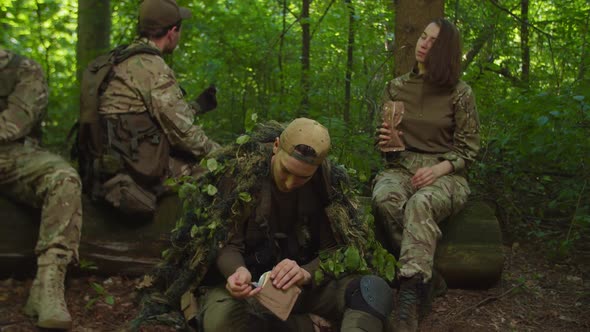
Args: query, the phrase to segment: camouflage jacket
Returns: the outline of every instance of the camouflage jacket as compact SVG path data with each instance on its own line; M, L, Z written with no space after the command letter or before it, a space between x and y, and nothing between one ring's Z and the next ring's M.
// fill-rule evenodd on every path
M100 98L99 113L103 116L115 116L119 114L148 112L155 119L169 141L174 150L185 152L199 159L214 149L219 145L208 138L202 128L193 123L197 111L185 101L181 90L174 73L161 56L144 53L140 53L124 61L113 68L112 76L106 89ZM154 43L144 38L135 41L127 47L132 48L141 43L158 49Z
M184 182L179 188L179 195L183 200L185 213L172 233L172 247L164 253L165 261L156 271L154 288L137 321L166 320L158 316L171 306L178 311L180 298L187 290L197 290L210 268L214 266L218 250L224 247L241 221L246 218L260 222L257 218L266 215L269 206L266 202L264 184L269 175L272 151L270 143L279 136L283 127L274 121L259 127L247 143L224 147L209 155L205 162L210 171L197 181ZM317 171L321 173L317 180L325 200L324 211L339 247L319 254L320 264L313 277L315 287L328 278L337 278L350 273L366 274L375 273L391 281L394 277L396 261L375 239L371 219L360 211L347 179L347 172L327 159Z
M440 160L448 160L453 165L455 172L462 172L475 159L480 147L480 129L474 94L469 85L462 81L451 89L431 85L425 82L422 75L411 72L394 79L388 83L384 91L383 100L403 101L405 106L405 112L398 128L403 132L403 139L408 149L433 155L438 155ZM412 160L404 161L403 154L400 163L407 167L412 164Z
M19 56L7 50L0 48L0 145L23 140L26 138L37 142L41 137L40 124L45 115L48 101L48 87L41 66L33 60Z

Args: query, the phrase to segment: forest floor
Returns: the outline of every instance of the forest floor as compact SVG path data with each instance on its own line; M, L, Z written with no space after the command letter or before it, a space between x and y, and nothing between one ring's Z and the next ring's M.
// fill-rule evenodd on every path
M505 267L501 281L491 289L477 290L449 289L446 295L435 299L432 313L421 324L420 331L590 331L590 246L585 250L577 250L575 254L559 263L550 261L544 253L539 250L540 245L514 245L505 247ZM74 320L74 331L122 331L138 310L134 301L136 286L141 282L141 278L133 279L118 276L102 277L89 275L72 277L67 280L66 300ZM36 331L34 323L20 311L26 300L31 280L0 279L0 331ZM160 328L147 328L151 331L166 331Z

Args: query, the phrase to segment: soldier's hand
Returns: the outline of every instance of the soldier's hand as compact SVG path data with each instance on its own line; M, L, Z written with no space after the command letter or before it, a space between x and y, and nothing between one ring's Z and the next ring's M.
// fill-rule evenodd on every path
M293 285L305 285L311 281L311 274L307 271L299 266L295 261L289 259L285 259L275 266L271 272L270 277L272 281L273 279L273 284L276 288L280 288L285 290L289 288Z
M252 277L250 272L244 267L239 267L232 275L227 278L226 288L232 297L237 298L245 298L250 297L258 293L261 289L260 287L256 288L252 287L251 282Z
M212 84L207 88L197 97L195 101L199 106L201 114L214 110L217 106L217 102L216 95L217 91L216 86Z
M388 123L384 122L383 122L380 127L377 128L376 135L376 144L380 147L387 144L391 138L392 132L390 128L389 127Z

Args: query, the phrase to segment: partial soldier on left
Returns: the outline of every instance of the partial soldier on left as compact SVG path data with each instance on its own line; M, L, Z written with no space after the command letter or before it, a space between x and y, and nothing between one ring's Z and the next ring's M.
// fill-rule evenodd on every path
M66 305L64 295L64 282L67 265L72 261L78 261L78 250L82 224L81 181L76 171L66 160L39 147L42 120L45 115L48 101L48 88L41 66L34 61L0 47L0 193L4 196L42 209L40 228L35 251L37 258L37 273L30 290L30 294L24 310L27 315L38 317L37 326L44 328L64 329L71 328L72 320Z

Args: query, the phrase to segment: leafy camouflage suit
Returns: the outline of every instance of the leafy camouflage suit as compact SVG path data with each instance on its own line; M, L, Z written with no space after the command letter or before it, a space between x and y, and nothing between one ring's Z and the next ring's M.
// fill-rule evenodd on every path
M271 207L271 189L268 180L272 150L272 143L284 128L276 122L259 125L248 142L242 145L235 144L222 147L207 157L216 160L217 167L196 181L186 183L179 189L179 195L184 199L185 215L178 223L172 235L172 246L165 253L165 260L156 273L155 286L150 295L144 298L142 311L134 323L136 328L147 321L158 321L179 326L184 324L181 318L170 312L171 308L178 310L181 296L188 291L200 293L211 289L207 284L215 285L219 277L214 266L218 252L227 245L229 240L244 221L250 219L260 225L267 223ZM310 305L317 306L321 298L332 302L319 310L332 310L326 317L338 316L335 306L342 306L344 299L335 295L338 287L346 286L352 275L375 273L388 280L393 278L395 260L375 239L372 229L358 209L358 204L352 195L345 169L325 160L310 182L315 188L320 187L321 204L314 201L315 205L326 204L323 210L329 221L331 231L338 245L337 249L320 255L319 264L313 277L314 290L322 290ZM226 292L212 289L211 297L220 296L231 307ZM352 248L356 248L356 259L346 254ZM217 301L210 298L201 304L206 307ZM220 192L208 193L211 186L218 188ZM225 321L230 325L239 319ZM222 317L222 313L212 308L211 312L217 312ZM301 319L296 319L292 324L297 325ZM347 264L349 260L356 263Z
M414 73L408 73L389 82L384 93L384 100L404 101L406 110L400 127L408 149L389 159L385 169L376 176L372 197L377 226L383 228L387 243L396 251L401 250L399 258L401 266L399 276L408 278L420 274L423 281L427 282L432 276L433 260L437 242L442 235L437 223L463 208L470 191L465 175L465 167L473 161L479 149L479 122L473 93L470 87L461 81L451 90L434 87L424 83L422 76ZM440 177L432 184L417 190L411 186L411 178L419 168L433 166L447 159L453 166L454 172ZM420 148L410 145L407 141L413 141Z
M81 181L76 171L62 158L39 148L38 143L41 122L47 105L48 90L41 67L33 61L0 48L0 192L14 199L33 206L42 208L40 230L35 251L38 256L38 269L26 309L27 313L39 316L38 326L49 328L67 328L71 323L71 318L65 307L63 296L63 281L66 265L73 259L77 261L82 219L81 192Z

